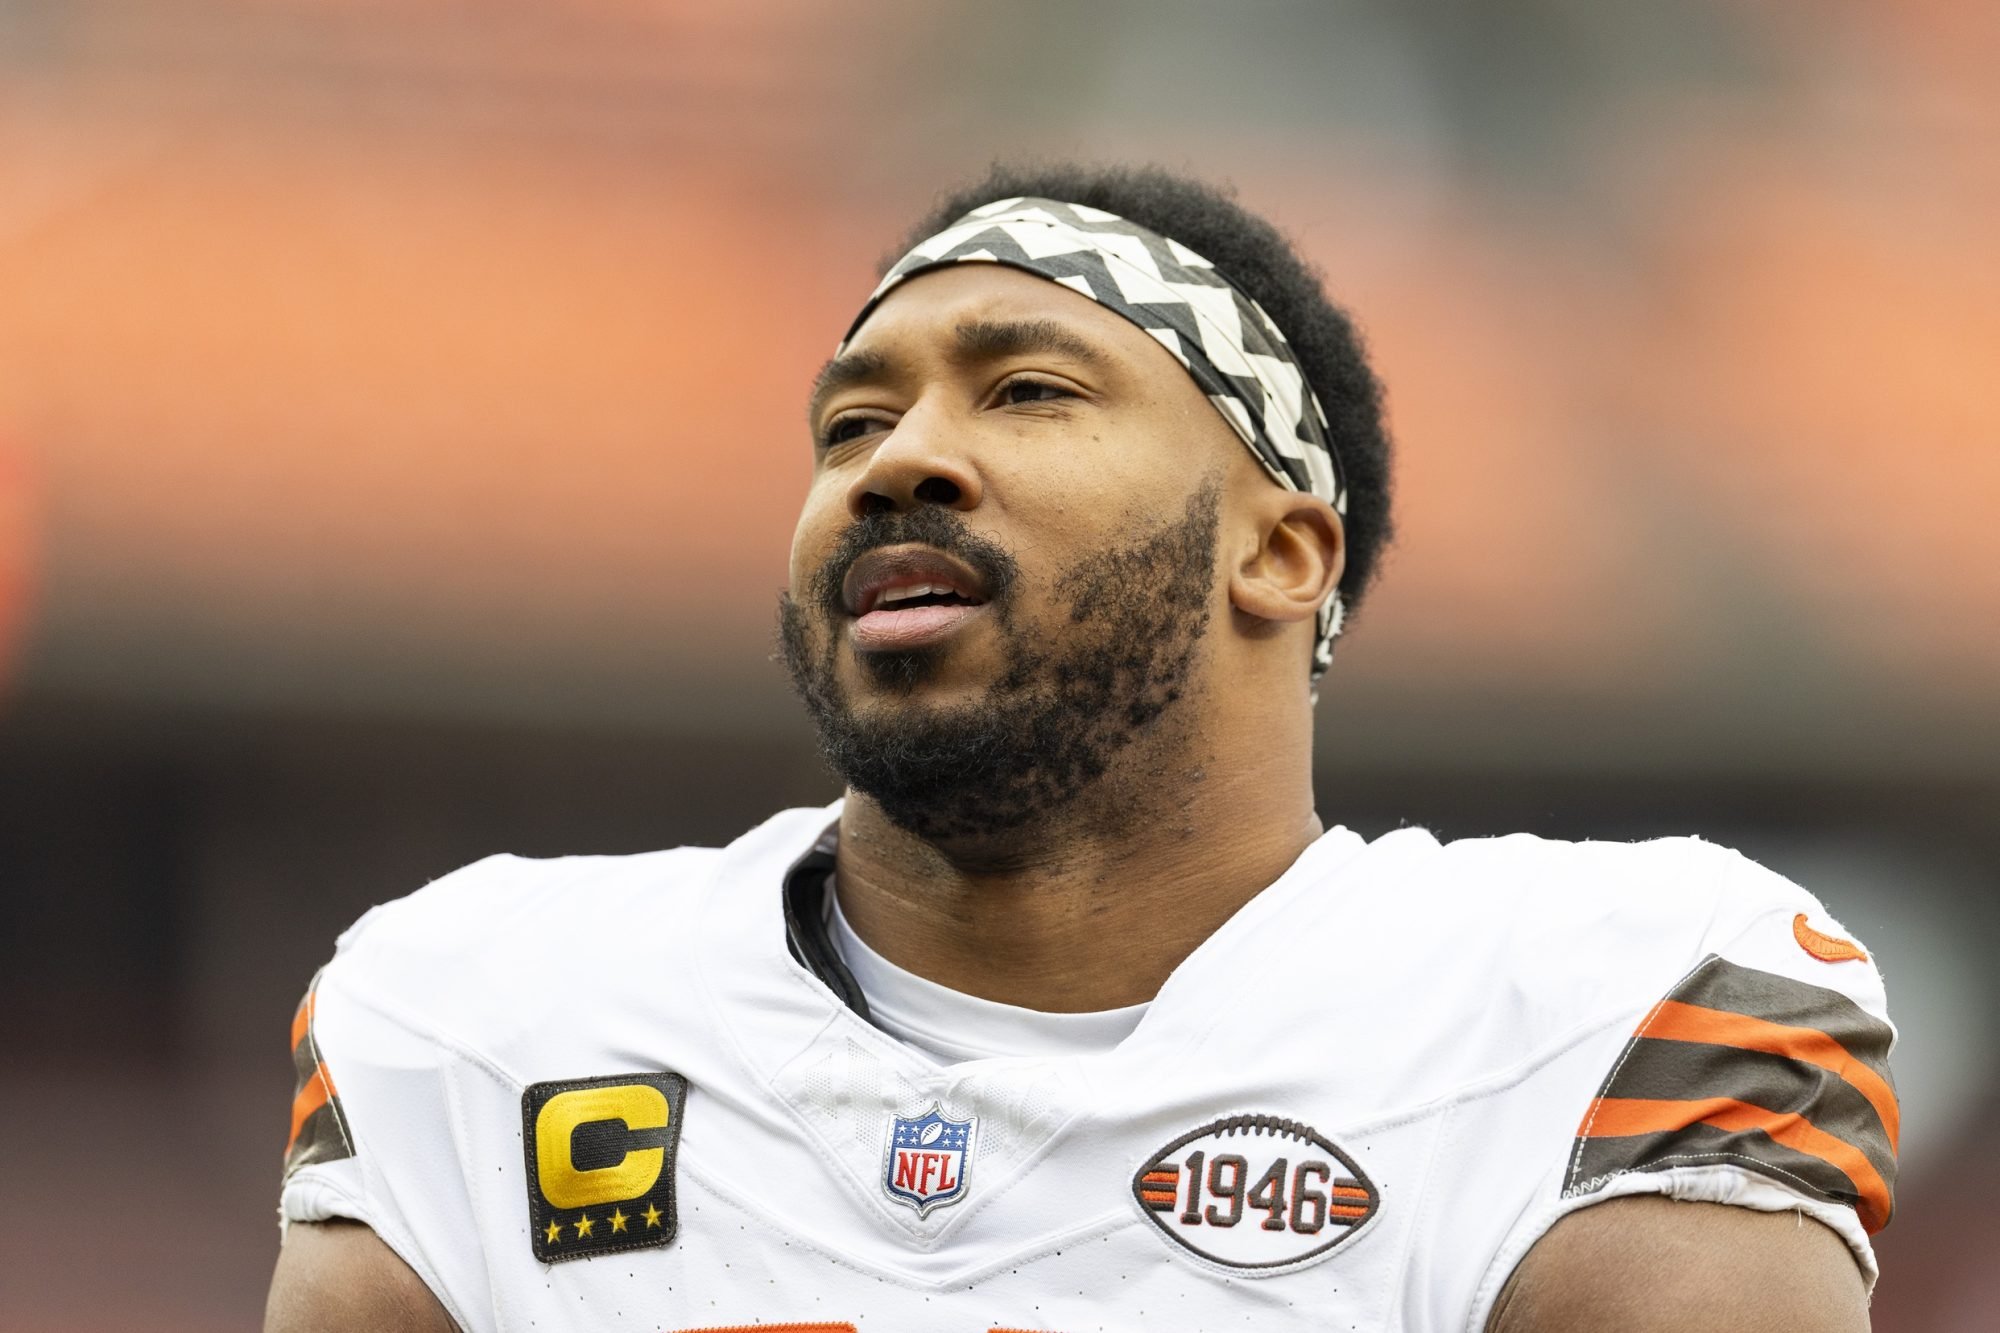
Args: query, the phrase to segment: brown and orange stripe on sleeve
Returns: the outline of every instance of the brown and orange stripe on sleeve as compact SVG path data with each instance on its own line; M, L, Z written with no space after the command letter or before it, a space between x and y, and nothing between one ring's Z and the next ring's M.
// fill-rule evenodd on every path
M286 1148L284 1172L287 1177L301 1166L353 1156L354 1150L333 1080L321 1057L314 1026L318 979L317 975L293 1016L291 1031L292 1058L296 1077L296 1088L291 1110L290 1133Z
M1772 1177L1815 1197L1852 1206L1870 1234L1888 1224L1892 1211L1900 1114L1887 1060L1893 1030L1839 992L1739 965L1711 955L1646 1016L1580 1123L1564 1193L1587 1194L1621 1174L1687 1165L1732 1164Z

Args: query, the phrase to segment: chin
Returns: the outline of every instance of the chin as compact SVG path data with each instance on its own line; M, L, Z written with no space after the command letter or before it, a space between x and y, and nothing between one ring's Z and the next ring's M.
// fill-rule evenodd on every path
M943 668L943 653L935 647L903 651L854 652L854 659L862 692L908 696L936 684Z
M955 645L936 645L904 651L851 651L849 667L842 671L844 687L850 699L859 702L871 699L921 699L930 703L966 702L983 695L996 684L991 672L983 672L979 655L967 652Z

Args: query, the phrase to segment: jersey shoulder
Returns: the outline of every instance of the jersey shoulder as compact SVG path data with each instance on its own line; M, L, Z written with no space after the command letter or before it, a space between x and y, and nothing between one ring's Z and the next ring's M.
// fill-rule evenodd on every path
M1455 921L1458 935L1492 940L1495 946L1479 951L1488 985L1499 982L1549 1008L1549 1018L1581 1021L1650 1006L1713 955L1815 982L1833 982L1878 1013L1885 1013L1879 975L1862 950L1809 891L1736 851L1692 836L1633 843L1554 840L1514 835L1445 843L1419 896L1437 918ZM1858 966L1829 973L1827 963L1852 959Z
M1798 941L1848 937L1809 892L1733 850L1689 836L1634 843L1551 840L1524 834L1443 842L1421 829L1404 829L1377 839L1358 854L1309 868L1309 879L1240 934L1225 969L1205 978L1211 987L1229 980L1250 960L1293 956L1317 940L1336 951L1340 984L1334 988L1313 968L1288 968L1263 989L1287 1009L1314 1012L1316 1025L1345 1022L1357 995L1377 996L1391 1013L1357 1049L1380 1044L1385 1061L1408 1049L1425 1051L1417 1084L1430 1093L1504 1075L1594 1031L1632 1026L1711 956L1841 991L1876 1018L1887 1019L1879 975L1865 958L1834 968Z
M708 905L717 891L802 853L828 818L823 810L785 811L724 848L686 847L629 855L591 855L538 859L501 853L463 867L398 900L372 908L337 939L335 956L314 984L415 1029L485 1051L505 1046L509 1033L545 1024L553 1008L567 1008L561 997L593 996L596 1009L616 1006L620 980L672 976L701 945Z
M541 859L499 853L454 871L403 898L372 908L341 935L320 983L365 993L373 1004L446 1025L455 1016L489 1011L492 1003L533 979L532 989L562 986L589 966L606 964L655 924L690 906L713 869L718 850L693 847L622 856L575 856Z
M1560 1190L1573 1203L1642 1191L1757 1207L1802 1202L1842 1233L1869 1267L1864 1237L1886 1225L1892 1212L1900 1115L1889 1061L1896 1037L1875 960L1809 891L1736 851L1690 837L1637 844L1565 843L1512 837L1461 846L1457 856L1500 892L1490 907L1492 929L1509 913L1521 922L1489 982L1550 1034L1570 1021L1616 1041L1615 1052L1596 1039L1583 1049L1602 1050L1594 1095L1549 1107L1574 1126Z

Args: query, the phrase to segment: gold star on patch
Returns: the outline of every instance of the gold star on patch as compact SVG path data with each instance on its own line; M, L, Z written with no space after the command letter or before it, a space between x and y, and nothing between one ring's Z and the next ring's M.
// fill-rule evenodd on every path
M655 1206L649 1203L643 1215L648 1229L659 1226L662 1214Z
M544 1231L545 1240L552 1244L559 1240L562 1228L559 1223L552 1221Z
M580 1216L575 1226L579 1238L586 1238L590 1236L594 1222L585 1214Z
M628 1219L620 1210L615 1210L610 1219L613 1234L626 1230Z

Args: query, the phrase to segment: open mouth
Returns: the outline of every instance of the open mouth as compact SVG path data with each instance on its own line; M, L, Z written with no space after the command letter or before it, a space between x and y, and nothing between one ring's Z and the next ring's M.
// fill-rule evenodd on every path
M939 643L986 606L985 585L976 573L942 551L919 545L905 545L870 551L854 562L843 583L842 604L853 618L851 631L854 647L865 652L910 651Z
M983 603L951 587L932 584L925 584L912 587L893 587L882 591L870 611L900 611L929 606L975 606Z

